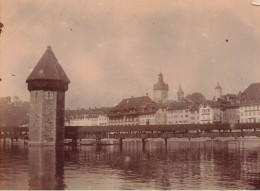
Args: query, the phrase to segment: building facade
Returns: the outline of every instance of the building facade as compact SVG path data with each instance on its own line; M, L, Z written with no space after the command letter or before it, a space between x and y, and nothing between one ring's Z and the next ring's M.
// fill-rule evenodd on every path
M243 123L259 123L260 121L260 83L252 83L254 84L250 84L248 88L247 88L238 96L238 100L240 108L240 122Z
M240 107L237 105L228 105L223 108L223 121L221 122L226 123L239 123L240 121Z
M220 103L216 102L205 102L199 106L199 119L201 124L212 123L222 123L223 113L222 109L222 105Z
M71 110L67 110L65 116L65 126L105 126L109 124L109 119L107 115L109 112L111 108L107 108L103 107L104 108L93 108L85 109Z
M108 116L109 118L109 125L147 125L162 124L166 124L166 109L165 105L160 103L160 104L154 101L148 96L143 96L141 97L133 97L124 99L116 106L111 110Z
M184 102L171 102L173 103L169 103L167 109L167 124L186 124L190 123L190 114L189 110L191 106L191 104L189 101L188 103Z

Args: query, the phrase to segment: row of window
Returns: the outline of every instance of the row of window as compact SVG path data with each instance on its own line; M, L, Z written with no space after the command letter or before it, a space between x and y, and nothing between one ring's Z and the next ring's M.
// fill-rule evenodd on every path
M240 107L240 110L249 110L260 109L260 105L255 105L253 106L244 106Z
M210 120L210 116L206 115L208 116L203 115L202 118L203 120L208 119L206 120Z
M253 123L260 122L260 118L253 118L251 119L241 119L240 122L243 123Z
M126 122L130 121L128 122L134 121L138 121L138 119L136 118L126 118L125 120L123 119L112 119L109 121L113 123L116 122L114 123L121 122Z
M210 109L202 109L202 114L205 114L210 113Z
M55 94L56 92L51 91L48 91L44 92L44 97L43 98L47 100L50 100L55 98ZM40 96L39 92L35 91L37 92L34 92L34 99L36 100L41 97L38 96ZM63 94L57 94L57 95L60 101L61 100L63 99Z
M189 116L190 115L186 115L182 116L184 115L177 116L179 115L175 115L173 116L168 116L168 118L184 118L184 117L188 118Z
M112 126L121 126L121 125L125 126L126 124L110 124ZM139 125L136 123L132 123L134 124L127 124L128 125Z
M244 112L246 113L241 112L240 115L243 116L251 116L260 115L260 111L256 111L258 112L254 111L250 112L252 111L248 112Z
M168 111L169 114L176 113L184 113L184 112L188 113L190 111L188 110L172 110Z
M144 114L146 115L141 115L140 118L145 117L153 117L155 115L151 114Z

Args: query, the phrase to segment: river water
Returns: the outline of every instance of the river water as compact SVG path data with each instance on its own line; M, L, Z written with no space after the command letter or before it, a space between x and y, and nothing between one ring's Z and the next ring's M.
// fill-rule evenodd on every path
M155 140L146 142L143 146L141 141L135 140L123 142L122 146L117 145L97 146L84 146L72 147L68 146L60 147L30 147L20 143L10 144L1 142L0 147L0 189L57 189L61 190L66 189L169 189L260 189L260 139L250 140L246 139L222 141L185 141L169 140L166 147L164 141Z

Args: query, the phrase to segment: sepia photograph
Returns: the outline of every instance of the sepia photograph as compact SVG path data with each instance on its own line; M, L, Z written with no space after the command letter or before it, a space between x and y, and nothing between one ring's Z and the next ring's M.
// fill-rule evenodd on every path
M260 190L260 73L260 0L36 0L0 0L0 190Z

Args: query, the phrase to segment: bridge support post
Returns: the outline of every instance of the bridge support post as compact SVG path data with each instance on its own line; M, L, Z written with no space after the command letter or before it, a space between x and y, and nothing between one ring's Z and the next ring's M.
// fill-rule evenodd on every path
M244 137L244 132L242 128L241 131L241 137Z
M166 137L165 139L165 145L167 148L167 143L168 139Z
M121 147L123 143L123 139L121 138L120 137L119 142L119 143Z
M72 143L73 147L75 145L77 145L77 139L75 138L72 139Z
M101 145L101 138L97 138L96 140L96 144L99 145Z

